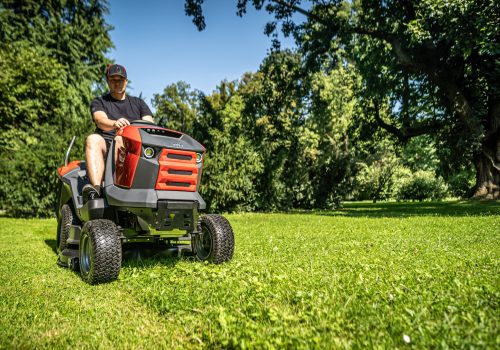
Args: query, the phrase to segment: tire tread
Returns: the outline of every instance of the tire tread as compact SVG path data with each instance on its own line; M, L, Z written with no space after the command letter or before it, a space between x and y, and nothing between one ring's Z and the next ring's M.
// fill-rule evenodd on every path
M201 217L201 226L205 225L210 232L212 232L212 252L208 260L213 263L218 264L231 260L233 256L235 243L234 240L234 233L228 220L223 216L216 214L206 214Z
M82 272L82 278L90 284L96 284L109 282L117 279L120 273L122 257L122 250L120 238L120 233L117 227L112 221L103 219L99 219L86 222L82 230L88 234L94 257L88 274L86 275Z
M64 204L61 208L61 215L58 224L57 238L57 242L59 243L57 248L58 252L62 252L67 246L67 239L69 238L69 234L71 226L74 222L73 213L70 206L68 204Z

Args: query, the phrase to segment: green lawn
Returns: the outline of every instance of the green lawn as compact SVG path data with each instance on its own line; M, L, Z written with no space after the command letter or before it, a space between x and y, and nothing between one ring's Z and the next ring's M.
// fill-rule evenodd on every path
M118 281L106 285L90 286L82 282L79 275L56 265L55 242L56 221L0 218L0 348L129 348L133 349L180 348L499 348L500 254L500 203L423 202L419 203L347 203L344 210L332 212L300 212L285 214L236 214L227 216L235 230L236 246L233 262L217 266L196 262L189 258L160 258L125 262Z

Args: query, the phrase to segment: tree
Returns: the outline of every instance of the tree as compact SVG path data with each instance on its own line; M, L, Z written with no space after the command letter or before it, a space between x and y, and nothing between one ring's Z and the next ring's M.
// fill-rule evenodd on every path
M108 33L112 28L105 20L104 16L108 10L106 2L101 0L44 0L40 1L20 0L1 0L0 5L0 42L6 44L23 41L29 42L33 46L46 48L52 57L68 71L68 81L72 86L79 87L82 92L90 94L90 84L104 80L104 73L108 59L104 56L113 45Z
M200 114L194 126L194 134L197 139L204 144L207 150L204 162L203 181L200 191L204 197L210 210L220 211L251 210L256 207L257 195L254 185L262 171L262 157L256 150L244 126L242 112L244 108L244 101L238 92L238 83L223 81L210 96L200 96Z
M178 130L185 133L192 134L194 123L196 122L198 106L197 107L199 92L191 89L190 85L182 81L176 82L178 83L168 85L164 90L163 94L154 94L153 101L153 105L156 109L156 117L158 125L164 126L174 130Z
M33 216L47 216L52 214L56 199L56 168L62 164L65 149L73 135L79 136L72 154L83 155L83 139L92 129L89 105L93 94L91 88L103 83L107 60L104 55L112 45L108 33L109 27L104 20L104 14L108 9L103 1L9 1L1 0L0 5L0 120L2 127L0 134L0 198L1 208L14 215Z
M243 114L245 129L263 159L264 169L256 184L256 189L259 194L258 205L259 209L271 210L291 208L297 205L301 197L311 197L303 192L307 190L308 176L306 170L311 164L310 152L304 152L307 147L306 142L310 140L314 143L315 135L306 136L309 132L305 126L305 108L303 97L306 92L304 81L299 76L300 57L289 51L273 52L265 58L256 74L246 76L240 90L245 102L245 107Z
M403 143L413 137L426 134L432 135L448 149L458 165L464 160L474 163L476 170L476 182L473 194L477 198L500 198L500 43L498 33L500 29L500 2L493 0L460 0L386 1L364 0L355 1L297 0L237 0L238 15L243 15L249 2L257 9L264 8L276 18L266 26L266 33L275 36L279 30L294 37L304 58L305 66L309 71L325 69L324 63L333 56L342 55L353 61L363 78L364 89L360 92L365 108L365 115L374 119L380 127L392 132ZM186 12L201 31L205 26L202 8L203 0L186 0ZM302 14L307 19L303 22L295 21L294 14Z
M355 164L353 148L349 145L349 135L355 102L353 91L355 77L341 66L327 74L322 72L302 79L300 75L300 56L293 52L286 50L272 52L265 58L257 72L244 74L240 81L223 81L211 95L195 94L186 83L171 84L164 90L164 94L154 96L161 124L168 117L168 127L179 128L184 124L193 126L185 130L205 145L207 150L201 191L211 210L281 210L293 208L331 208L337 206L350 190L348 184Z
M340 205L340 199L344 199L351 192L356 165L355 156L358 146L359 137L356 133L355 116L357 109L354 92L359 84L358 77L348 65L338 64L327 72L320 71L311 75L311 90L309 98L309 115L307 121L307 126L319 136L317 162L311 177L316 193L316 207L322 208Z

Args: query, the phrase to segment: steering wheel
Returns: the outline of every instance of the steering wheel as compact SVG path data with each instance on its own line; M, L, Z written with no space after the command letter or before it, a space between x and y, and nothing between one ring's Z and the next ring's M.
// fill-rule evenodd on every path
M133 125L146 125L150 126L152 125L156 125L155 123L148 121L140 119L138 120L134 120L130 121L130 124Z

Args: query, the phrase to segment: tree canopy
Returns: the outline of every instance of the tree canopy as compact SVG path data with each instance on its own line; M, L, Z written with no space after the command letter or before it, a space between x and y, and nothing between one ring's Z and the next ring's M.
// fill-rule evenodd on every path
M242 16L250 4L257 9L264 9L274 15L275 20L267 24L265 32L274 38L274 46L279 47L276 34L281 31L287 36L293 36L298 46L305 72L329 70L336 59L351 61L362 78L362 85L357 94L364 112L362 116L372 120L380 127L393 134L402 142L424 134L432 135L438 144L450 151L441 153L442 161L457 169L473 162L476 169L475 197L500 198L500 43L498 33L500 29L500 2L492 0L479 1L471 0L378 1L272 0L237 0L237 13ZM201 30L205 28L202 7L204 0L186 0L186 13L193 17L194 24ZM296 20L297 14L304 15L305 21Z
M500 177L499 92L499 5L492 1L360 1L238 0L236 10L242 16L249 6L269 11L275 18L264 30L273 38L273 47L255 72L247 72L237 81L222 81L211 94L203 94L185 82L169 83L153 100L158 124L190 134L207 147L201 192L211 210L285 210L293 208L337 208L344 199L439 199L446 195L465 196L472 186L474 170L476 197L498 198ZM92 97L102 92L108 51L112 46L104 16L107 10L106 1L12 1L0 0L0 208L14 215L47 216L52 214L56 197L56 169L62 164L64 151L73 134L79 136L72 155L83 159L83 140L94 128L88 107ZM204 29L203 0L186 0L186 12L200 29ZM277 40L279 31L295 38L297 49L281 50Z

